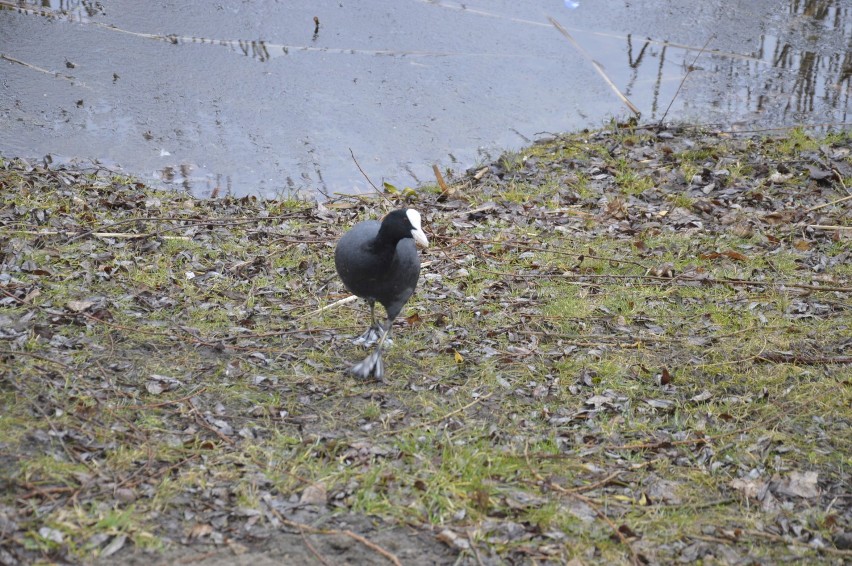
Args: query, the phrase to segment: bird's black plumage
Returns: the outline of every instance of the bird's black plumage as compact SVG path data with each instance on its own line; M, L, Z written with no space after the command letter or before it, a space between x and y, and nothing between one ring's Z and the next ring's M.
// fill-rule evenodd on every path
M341 237L335 251L335 264L338 274L348 290L367 301L371 310L371 327L355 342L370 343L377 340L378 344L374 352L351 370L356 377L365 378L373 376L381 381L383 374L383 364L381 358L382 347L390 332L392 323L414 292L419 277L420 263L416 245L428 246L428 241L422 230L419 212L412 209L398 209L388 214L381 222L369 221L358 223ZM388 314L384 328L376 322L374 311L375 302L382 304Z

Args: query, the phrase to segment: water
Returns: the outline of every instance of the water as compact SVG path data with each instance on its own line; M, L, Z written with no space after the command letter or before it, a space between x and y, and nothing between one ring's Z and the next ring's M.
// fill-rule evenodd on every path
M126 0L48 0L38 3L0 1L0 77L0 154L11 156L94 159L149 180L175 186L199 196L234 194L274 195L295 190L321 195L370 191L352 156L377 185L383 180L401 187L432 181L432 163L459 171L526 144L542 134L592 127L633 115L616 90L641 112L641 121L685 121L732 129L764 129L800 124L849 128L852 85L852 3L848 0L681 0L590 0L568 3L561 0L474 0L462 3L420 0L185 1L159 4ZM571 40L556 30L549 17L565 28Z

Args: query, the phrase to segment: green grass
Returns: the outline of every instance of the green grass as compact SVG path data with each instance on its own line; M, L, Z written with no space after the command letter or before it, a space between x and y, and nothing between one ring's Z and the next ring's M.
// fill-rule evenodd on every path
M827 539L849 524L840 511L825 511L851 469L849 365L767 361L768 353L818 354L849 328L848 293L808 289L815 273L802 264L813 250L831 260L849 252L848 240L808 237L809 250L797 249L800 228L755 222L753 234L736 235L712 213L704 230L673 227L642 207L698 209L702 198L667 189L623 153L655 142L654 136L623 128L603 140L590 133L561 138L506 156L502 164L514 180L466 189L464 209L494 201L496 209L461 230L453 223L466 215L435 213L427 230L436 235L419 287L394 328L394 346L386 353L387 383L358 383L346 376L346 366L366 353L348 342L369 320L362 302L316 312L347 294L334 275L330 244L353 219L318 220L301 199L240 204L219 201L194 203L192 214L228 226L196 229L194 240L172 239L190 228L175 220L156 224L163 234L120 246L98 237L35 236L31 216L0 231L14 283L3 288L14 297L1 313L28 331L0 347L0 450L4 508L22 510L17 516L32 558L48 561L63 553L82 563L94 560L110 538L125 535L136 547L158 549L167 543L166 519L189 531L214 505L265 512L268 500L292 506L312 484L327 489L329 516L357 513L430 532L451 529L465 533L476 547L505 561L524 561L532 548L557 562L626 563L632 548L663 564L679 560L677 546L742 530L733 547L755 561L778 562L802 552L807 560L835 558L798 543L751 535L780 518ZM10 173L4 179L4 208L42 208L85 229L154 231L151 225L118 222L147 214L134 208L83 208L74 199L137 197L135 185L84 177L65 193L21 189L23 178ZM749 179L758 150L783 163L825 144L849 144L845 133L817 141L796 130L783 140L718 140L714 147L673 148L662 173L691 179L709 161L735 153L728 183L761 184ZM818 471L821 497L785 499L776 514L731 486L753 470L777 483L794 471ZM649 227L625 234L600 203L621 192L629 221ZM849 287L852 272L848 261L825 268L832 287ZM144 192L160 198L163 216L183 214L186 196ZM104 296L107 314L73 312L67 302ZM801 303L832 305L830 310L796 318L794 309ZM610 523L639 533L627 548ZM527 179L525 162L534 157L546 172ZM27 260L50 271L50 277L19 269ZM63 533L62 544L38 533L43 525ZM653 269L670 263L675 277L653 277ZM612 178L591 179L592 162ZM413 197L432 207L435 190ZM568 190L581 199L569 206L560 201ZM260 212L289 218L263 224ZM804 192L807 181L794 176L789 185ZM681 279L686 274L706 275L706 280ZM725 283L727 277L763 284ZM515 539L500 529L521 529ZM140 250L153 237L161 245Z

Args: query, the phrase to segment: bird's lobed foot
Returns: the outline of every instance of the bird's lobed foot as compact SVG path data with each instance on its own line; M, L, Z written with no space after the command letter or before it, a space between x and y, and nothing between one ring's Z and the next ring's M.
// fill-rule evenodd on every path
M383 382L384 366L381 355L381 351L378 350L373 352L362 361L350 368L350 373L357 379L366 380L372 377L377 381Z
M353 344L360 346L366 346L368 347L376 344L381 337L383 331L381 327L377 325L371 327L361 335L353 340ZM392 339L386 338L383 347L386 347L392 345Z

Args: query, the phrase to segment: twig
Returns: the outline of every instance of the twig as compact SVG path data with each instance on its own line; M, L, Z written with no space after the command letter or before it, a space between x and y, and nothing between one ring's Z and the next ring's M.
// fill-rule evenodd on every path
M49 358L28 352L24 351L6 350L0 350L0 355L22 355L61 366L63 368L70 371L72 368L66 364Z
M359 298L355 295L351 295L344 298L324 306L314 311L308 313L301 316L300 319L305 317L314 316L326 310L338 307L349 303L354 301Z
M818 205L805 209L805 212L812 212L816 210L829 206L841 203L848 200L852 199L852 194L847 196L843 197L834 201L829 202Z
M282 523L301 532L306 531L313 534L336 535L342 534L355 540L386 558L396 566L403 566L396 556L385 549L348 529L341 531L333 529L320 529L312 526L287 519L276 509L272 505L267 502L267 507L272 514Z
M319 562L326 566L330 566L329 564L322 556L314 547L307 538L303 529L300 528L299 530L301 538L308 549L314 556Z
M616 471L603 479L591 484L586 485L568 489L564 488L567 492L576 493L584 492L593 490L607 485L620 476L624 471Z
M763 361L775 363L790 363L808 365L852 364L852 356L839 356L835 357L817 356L810 356L798 354L787 354L775 352L763 354L756 357L756 361Z
M629 109L639 118L641 114L637 107L631 103L629 99L623 94L606 74L601 64L596 61L592 57L571 35L562 25L553 18L548 16L549 22L565 37L569 40L569 41L582 56L592 64L598 73Z
M352 158L358 169L368 182L375 192L387 202L391 204L391 201L384 192L380 191L376 185L372 181L360 165L354 154L353 150L349 147L350 154Z
M402 565L398 558L393 554L387 551L381 547L361 536L349 530L344 530L343 533L348 536L360 542L369 548L380 554L392 562L396 566L402 566Z
M142 405L125 405L116 408L125 409L135 409L139 410L157 408L172 405L179 405L204 392L207 388L207 386L202 386L201 388L181 398L162 402Z
M433 163L433 172L435 176L439 186L441 190L441 197L445 199L446 198L450 197L453 193L446 183L437 165Z
M404 431L420 428L424 428L441 422L459 413L463 412L478 403L491 397L495 393L492 391L485 395L479 397L464 406L424 423L419 423L400 429L382 431L382 435L390 434L397 435Z
M714 435L710 435L699 438L680 440L665 440L648 443L641 443L629 444L618 446L612 446L607 449L614 450L621 450L654 449L668 445L675 446L679 445L702 444L708 444L712 441L718 440L732 435L743 434L756 428L768 428L770 423L779 419L781 417L775 416L756 423L747 427L737 429Z
M627 548L631 556L631 563L635 566L641 566L643 563L636 551L619 528L612 521L609 517L604 514L593 500L578 493L547 481L533 468L528 456L528 444L524 445L524 456L529 470L536 479L555 491L578 500L589 506L597 516L608 524L613 531L618 540Z
M827 225L808 225L808 228L819 229L823 230L846 231L852 231L852 226Z
M668 106L662 116L659 123L659 127L663 127L663 123L669 111L680 92L687 78L694 68L694 66L698 59L705 50L711 41L715 38L715 34L709 37L696 56L684 75L679 85Z
M192 239L187 236L162 236L152 233L137 233L115 232L91 232L87 235L106 238L129 239L138 239L155 236L168 240L175 240L188 241ZM70 236L78 233L67 230L63 231L49 231L21 230L13 233L37 236L52 236L59 235Z
M827 546L820 548L815 548L808 544L791 538L787 538L776 534L750 529L743 529L742 532L746 534L763 538L786 544L807 548L816 552L826 552L832 554L843 556L852 557L852 550L838 549ZM732 539L736 541L739 539Z

